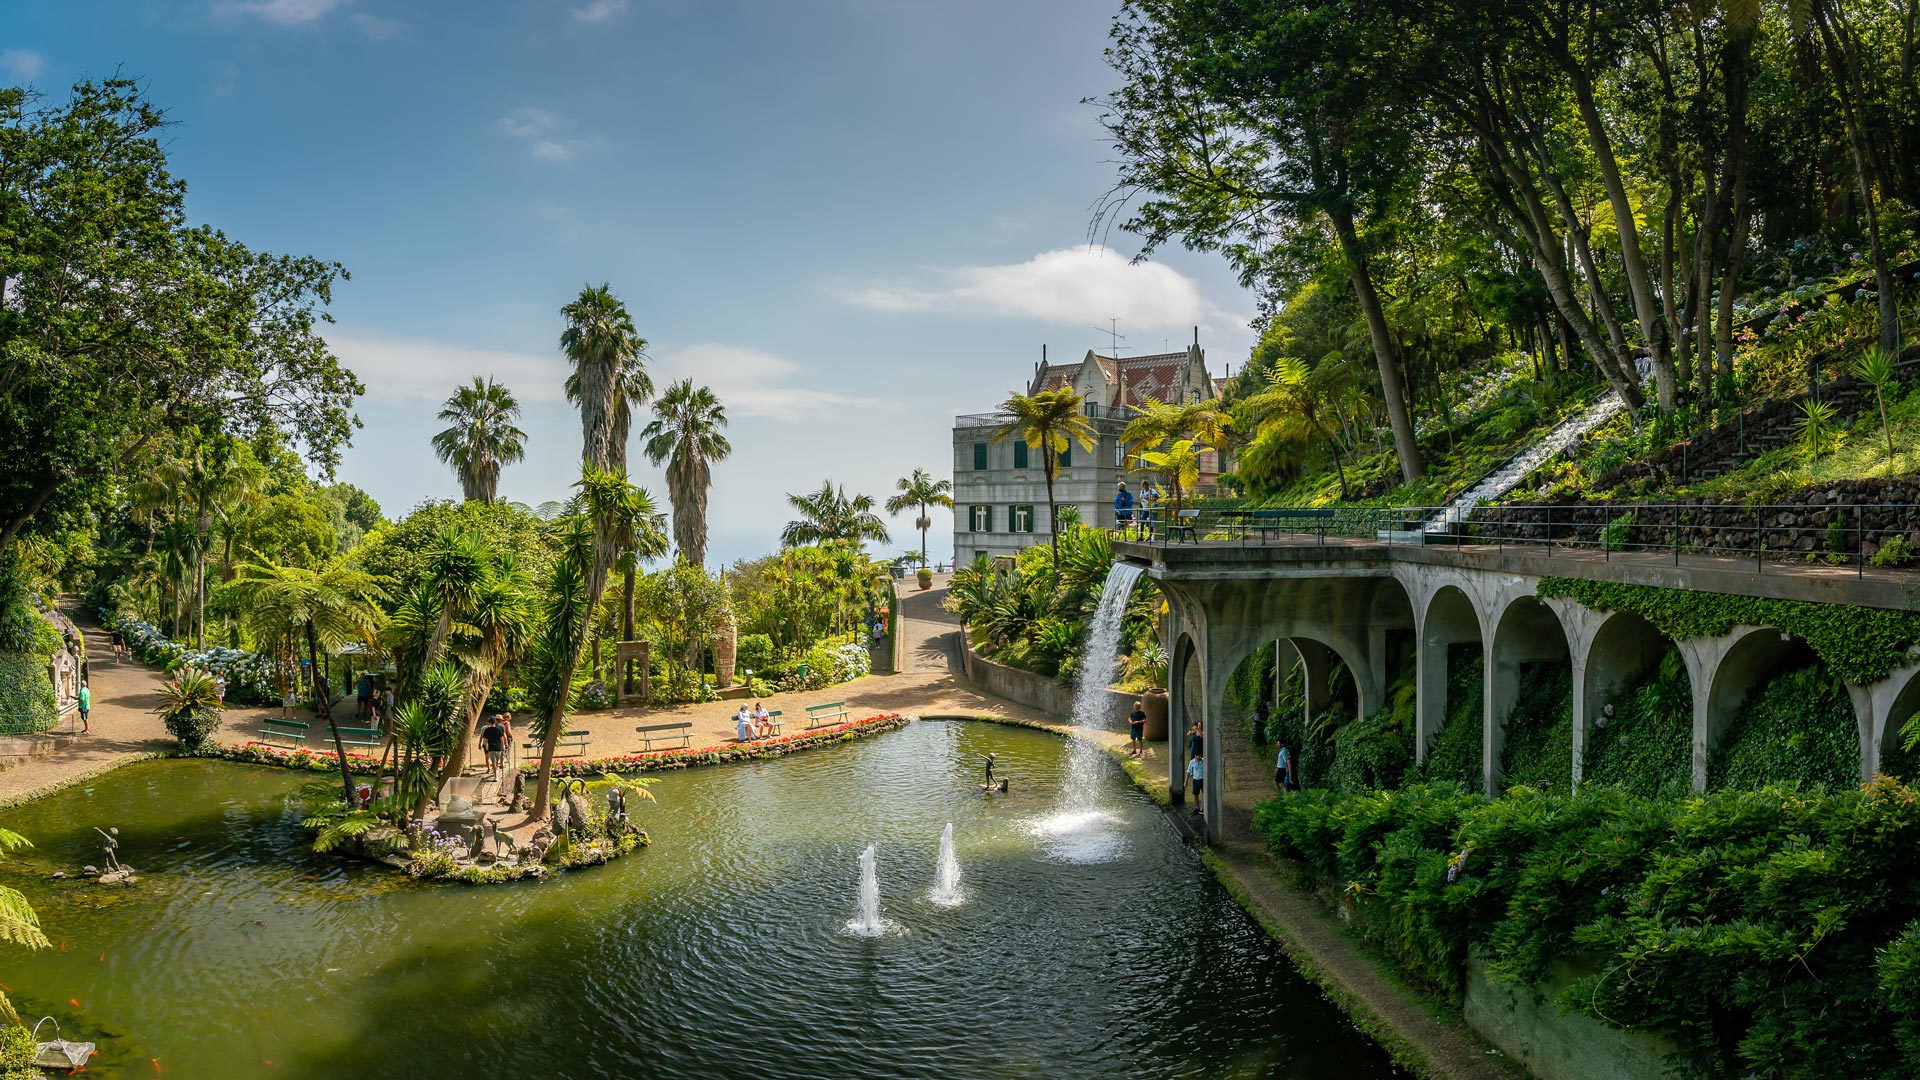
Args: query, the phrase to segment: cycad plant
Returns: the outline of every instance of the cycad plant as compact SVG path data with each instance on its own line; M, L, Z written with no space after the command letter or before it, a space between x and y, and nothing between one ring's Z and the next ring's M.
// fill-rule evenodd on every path
M162 704L156 709L167 731L175 737L188 752L196 751L218 725L220 719L219 696L215 678L210 674L195 668L184 668L162 684Z
M1816 461L1828 451L1837 437L1835 421L1837 414L1836 407L1828 403L1808 399L1800 403L1801 418L1796 422L1795 438L1802 457L1809 462Z

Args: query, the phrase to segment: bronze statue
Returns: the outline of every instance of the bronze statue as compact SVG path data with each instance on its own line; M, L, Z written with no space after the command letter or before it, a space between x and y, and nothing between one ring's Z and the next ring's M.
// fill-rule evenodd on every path
M584 793L586 785L584 780L574 779L565 785L564 801L568 808L567 833L570 839L577 840L584 839L587 834L591 809L587 802Z
M608 793L608 808L606 816L606 833L608 837L616 839L624 835L631 827L626 806L626 796L623 787L615 786Z
M117 849L119 845L117 827L110 827L106 830L102 830L96 827L95 831L103 836L103 849L105 873L110 874L118 872L123 869L117 858Z

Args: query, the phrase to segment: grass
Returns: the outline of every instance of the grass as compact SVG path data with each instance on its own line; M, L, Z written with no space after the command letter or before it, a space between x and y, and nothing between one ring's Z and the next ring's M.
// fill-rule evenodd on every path
M1672 493L1682 498L1703 498L1766 503L1801 488L1836 481L1920 475L1920 386L1905 389L1889 387L1887 407L1893 446L1891 463L1877 408L1869 407L1856 417L1851 427L1841 431L1833 450L1810 461L1797 445L1789 444L1767 452L1718 477L1681 486Z

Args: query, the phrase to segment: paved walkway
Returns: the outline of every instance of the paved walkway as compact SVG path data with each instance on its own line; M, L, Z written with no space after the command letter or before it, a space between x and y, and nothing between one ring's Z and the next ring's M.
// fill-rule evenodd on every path
M107 633L77 604L63 608L85 634L88 651L88 679L92 697L90 733L67 740L65 746L48 754L24 759L0 771L0 802L17 799L111 767L127 759L164 749L172 743L155 711L160 703L160 674L134 661L115 661ZM77 727L77 712L71 722Z

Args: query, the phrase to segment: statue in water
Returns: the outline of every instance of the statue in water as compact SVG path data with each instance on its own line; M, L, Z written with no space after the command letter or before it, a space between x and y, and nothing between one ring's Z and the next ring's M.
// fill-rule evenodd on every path
M119 846L117 827L110 827L103 831L96 826L95 830L103 837L103 852L105 871L106 875L119 872L123 869L117 857L117 850Z
M584 794L586 785L585 781L577 779L569 783L564 799L568 809L567 833L571 840L581 840L586 838L589 826L590 809Z

